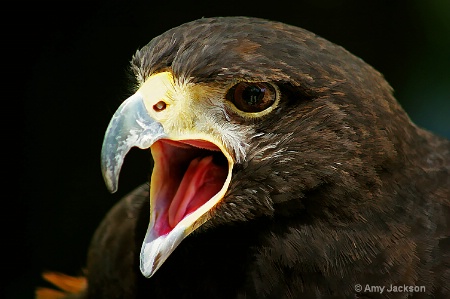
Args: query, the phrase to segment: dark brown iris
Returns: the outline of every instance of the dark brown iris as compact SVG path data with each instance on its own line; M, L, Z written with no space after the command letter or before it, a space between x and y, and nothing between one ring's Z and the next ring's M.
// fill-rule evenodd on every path
M262 82L241 82L231 87L227 94L226 98L236 106L236 108L244 112L259 112L264 110L270 107L275 102L276 98L276 90L271 84Z

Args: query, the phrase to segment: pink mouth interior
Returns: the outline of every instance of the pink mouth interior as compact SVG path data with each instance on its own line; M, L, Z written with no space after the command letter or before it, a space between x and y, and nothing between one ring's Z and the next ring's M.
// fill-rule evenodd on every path
M169 233L177 224L189 214L195 211L220 191L224 184L228 173L228 164L225 157L217 146L209 142L201 140L190 140L176 141L163 139L158 141L152 146L152 150L155 160L155 169L152 175L152 189L156 188L152 202L153 206L152 209L156 216L156 221L154 227L155 232L159 236Z

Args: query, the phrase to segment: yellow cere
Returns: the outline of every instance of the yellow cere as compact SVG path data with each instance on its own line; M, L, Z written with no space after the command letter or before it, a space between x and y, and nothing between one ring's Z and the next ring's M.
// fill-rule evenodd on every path
M165 102L167 109L173 102L172 96L175 92L175 87L173 75L169 72L163 72L152 75L148 78L141 86L137 92L139 94L143 97L145 106L150 116L156 120L161 121L165 119L167 115L164 110L159 112L155 111L153 108L154 105L161 101Z

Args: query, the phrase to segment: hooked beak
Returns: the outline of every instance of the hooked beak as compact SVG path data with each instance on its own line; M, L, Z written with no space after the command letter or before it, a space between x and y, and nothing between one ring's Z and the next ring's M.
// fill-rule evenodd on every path
M150 117L147 112L143 101L143 97L138 93L136 93L123 102L113 116L107 128L102 147L101 158L101 163L102 173L108 190L112 193L116 192L118 188L119 175L124 159L126 155L132 147L137 147L143 149L148 148L158 140L162 138L167 137L161 124Z
M202 121L198 116L198 111L188 111L192 104L182 106L184 101L189 101L183 92L176 102L173 95L178 93L170 71L151 75L136 93L123 102L114 114L105 134L101 155L103 176L109 190L114 193L117 189L120 170L126 154L134 146L144 149L150 148L154 162L150 186L150 223L141 249L140 260L140 268L144 276L151 277L182 241L188 235L212 217L213 209L223 198L230 183L234 160L217 135L201 132L194 128L202 126L189 127L182 125L177 127L166 125L173 119L184 117L190 120L181 124L203 122L204 127L211 127L206 116Z

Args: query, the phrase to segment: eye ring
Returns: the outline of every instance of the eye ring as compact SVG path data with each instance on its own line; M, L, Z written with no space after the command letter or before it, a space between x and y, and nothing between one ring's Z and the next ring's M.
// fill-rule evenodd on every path
M279 98L279 91L275 84L265 82L239 82L229 89L225 97L236 109L247 114L252 114L257 117L262 112L268 110L272 111L269 108L276 106Z

